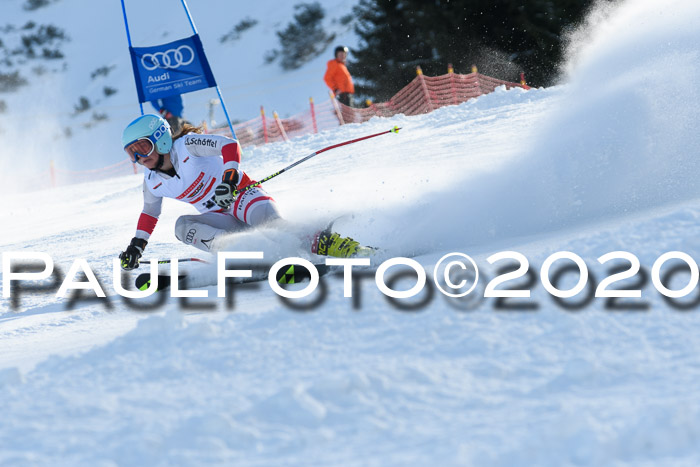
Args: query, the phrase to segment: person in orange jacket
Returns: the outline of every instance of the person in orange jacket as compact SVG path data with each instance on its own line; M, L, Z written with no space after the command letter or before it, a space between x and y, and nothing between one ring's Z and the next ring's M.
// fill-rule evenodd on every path
M345 64L348 53L348 48L343 46L338 46L335 50L335 58L327 62L327 70L324 76L324 80L339 101L344 104L351 107L353 106L354 87L351 76Z

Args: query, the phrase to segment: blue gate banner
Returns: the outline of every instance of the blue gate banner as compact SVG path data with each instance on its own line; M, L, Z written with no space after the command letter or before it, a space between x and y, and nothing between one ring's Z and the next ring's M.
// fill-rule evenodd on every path
M174 95L186 93L217 86L214 77L204 52L200 37L196 34L187 38L160 45L148 47L130 47L131 58L138 96L141 103Z

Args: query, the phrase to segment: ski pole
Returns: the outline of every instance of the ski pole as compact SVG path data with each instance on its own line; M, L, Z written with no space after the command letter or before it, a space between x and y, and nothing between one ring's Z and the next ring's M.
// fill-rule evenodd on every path
M186 262L195 262L208 263L208 261L202 259L196 258L182 258L174 260L179 263ZM157 264L169 264L174 261L170 259L166 260L161 260L157 261ZM144 260L139 262L141 263L139 264L151 264L152 260Z
M389 133L398 133L400 129L397 125L389 130L374 134L339 143L326 147L308 155L284 168L268 176L257 182L247 186L239 190L239 194L254 188L267 181L281 174L306 161L322 153L332 149L365 140Z

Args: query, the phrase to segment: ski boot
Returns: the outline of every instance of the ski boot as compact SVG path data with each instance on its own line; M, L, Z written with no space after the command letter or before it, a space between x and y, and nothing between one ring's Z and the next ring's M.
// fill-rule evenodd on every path
M315 234L310 252L320 255L342 258L370 257L378 250L372 247L362 246L356 241L349 237L341 237L339 233L333 232L328 228Z

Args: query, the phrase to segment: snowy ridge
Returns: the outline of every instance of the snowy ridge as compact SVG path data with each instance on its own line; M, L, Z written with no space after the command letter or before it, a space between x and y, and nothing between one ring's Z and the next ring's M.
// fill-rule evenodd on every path
M697 465L700 434L698 305L684 312L677 307L697 299L698 291L672 305L646 281L641 298L621 301L626 310L610 310L605 299L596 299L577 309L564 309L538 282L531 287L534 310L496 310L494 300L451 303L438 293L410 300L425 303L410 311L388 303L371 280L363 280L354 300L342 297L342 277L330 277L322 304L306 311L292 310L263 283L236 289L230 308L208 287L210 299L184 304L172 298L152 312L134 312L113 296L109 310L103 302L78 301L71 312L51 294L23 294L18 312L3 299L0 317L0 434L11 441L0 446L0 464L68 464L415 465ZM401 125L402 132L323 154L268 183L286 219L307 227L348 212L356 217L338 223L338 229L364 243L387 247L392 255L413 255L429 272L443 254L457 250L473 256L488 281L500 265L489 266L485 258L504 249L524 253L535 273L551 253L567 249L584 258L598 284L611 270L596 259L616 249L635 253L646 272L663 252L678 250L700 259L700 215L697 155L698 92L690 77L700 76L696 52L700 36L690 25L700 18L700 8L692 2L637 1L593 16L602 19L586 29L587 44L575 48L567 83L548 89L503 91L422 116L380 119L253 150L242 163L246 171L259 178L325 145ZM0 212L3 251L48 251L65 272L74 258L86 257L110 293L111 261L131 237L141 203L139 175L47 191L40 207L19 196L7 198L10 209ZM176 217L191 212L186 206L168 202L147 250L147 257L193 256L171 233ZM299 246L267 235L231 236L230 249L262 250L269 259L297 253ZM687 284L687 273L673 280L675 289ZM586 300L584 294L566 301L573 305ZM576 278L565 276L562 289Z

